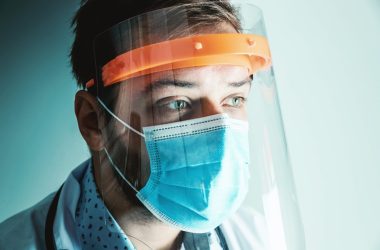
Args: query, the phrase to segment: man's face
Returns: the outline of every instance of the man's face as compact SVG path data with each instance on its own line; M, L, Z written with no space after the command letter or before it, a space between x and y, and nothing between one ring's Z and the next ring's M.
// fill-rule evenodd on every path
M245 102L249 94L251 79L246 68L238 66L208 66L204 67L199 67L180 69L156 73L150 75L128 80L122 85L118 94L117 103L115 113L124 121L133 126L133 116L137 116L141 123L132 127L142 132L142 127L164 124L202 117L220 113L228 114L230 117L243 120L247 119L246 107Z
M251 79L247 68L239 66L223 65L216 66L194 67L156 73L128 80L121 84L117 94L117 98L114 112L118 117L138 131L142 132L143 127L158 125L198 118L223 113L228 115L232 118L243 120L247 120L246 101L248 97L251 85ZM125 170L125 174L132 183L138 183L139 189L144 186L149 176L149 158L143 138L130 130L114 119L111 119L105 129L106 146L112 153L115 163Z

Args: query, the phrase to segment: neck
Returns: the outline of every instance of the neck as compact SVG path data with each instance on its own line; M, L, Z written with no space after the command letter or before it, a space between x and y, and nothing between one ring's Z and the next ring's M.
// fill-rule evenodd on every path
M137 249L178 249L182 241L182 236L179 230L175 228L162 223L156 219L151 219L150 221L142 220L142 222L137 219L140 217L145 216L146 211L143 211L144 208L132 208L126 213L121 213L118 215L116 215L118 223L123 229L123 230Z
M107 161L100 162L98 153L93 153L93 161L95 180L97 186L100 191L106 206L119 225L132 243L137 249L163 249L167 250L178 249L182 241L182 235L180 230L171 226L165 224L157 219L144 207L132 204L131 202L127 200L124 192L118 183L113 173L111 165L109 167Z

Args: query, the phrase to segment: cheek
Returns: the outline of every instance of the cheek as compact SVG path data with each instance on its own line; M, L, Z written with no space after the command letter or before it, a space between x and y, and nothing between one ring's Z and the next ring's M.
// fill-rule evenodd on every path
M138 189L143 187L146 183L148 179L150 173L150 169L149 158L146 148L144 138L131 131L126 131L123 134L118 136L118 138L114 138L113 142L108 144L107 148L111 153L112 159L114 162L130 181L134 184L137 179Z
M150 173L150 161L146 147L144 141L141 148L140 156L141 162L141 174L140 179L141 187L144 187L149 177Z
M232 118L241 120L246 121L248 121L248 112L246 107L243 107L239 109L233 108L229 108L225 110L226 115L227 114Z

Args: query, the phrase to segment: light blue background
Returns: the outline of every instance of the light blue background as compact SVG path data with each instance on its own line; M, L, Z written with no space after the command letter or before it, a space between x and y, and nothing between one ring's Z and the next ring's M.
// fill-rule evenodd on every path
M380 52L380 0L279 0L255 0L254 2L263 9L274 62L284 122L306 237L307 250L380 250ZM68 55L72 39L69 27L70 19L77 6L77 0L56 1L40 0L36 1L2 0L0 4L0 74L1 78L0 103L0 221L11 215L33 204L52 191L58 188L72 169L90 155L78 131L73 110L73 104L76 87L70 72Z

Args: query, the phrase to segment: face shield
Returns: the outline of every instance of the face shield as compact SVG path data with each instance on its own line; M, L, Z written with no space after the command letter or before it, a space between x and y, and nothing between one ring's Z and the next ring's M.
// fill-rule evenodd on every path
M287 154L285 138L268 43L265 33L261 11L253 5L231 2L206 1L196 4L175 6L145 13L121 22L98 35L93 42L96 72L95 78L87 83L87 88L94 93L104 114L98 124L104 144L98 160L101 168L99 189L103 197L116 190L124 194L124 200L113 200L114 204L127 203L159 221L188 232L201 233L209 231L234 219L236 214L244 214L244 221L235 220L249 239L250 230L246 226L261 221L259 230L262 234L267 249L303 249L303 236L291 171ZM229 230L225 225L225 233Z

